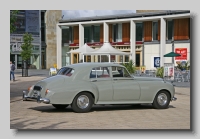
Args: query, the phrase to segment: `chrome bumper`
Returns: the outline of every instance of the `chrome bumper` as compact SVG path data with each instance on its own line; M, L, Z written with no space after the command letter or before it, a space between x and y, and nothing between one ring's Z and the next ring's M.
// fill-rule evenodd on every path
M174 97L173 96L172 101L176 101L177 99L178 98Z
M22 97L23 101L30 100L37 101L39 103L44 102L42 103L49 104L50 102L50 100L45 98L41 98L41 96L36 97L38 98L32 97L27 96L27 91L23 91L23 96Z

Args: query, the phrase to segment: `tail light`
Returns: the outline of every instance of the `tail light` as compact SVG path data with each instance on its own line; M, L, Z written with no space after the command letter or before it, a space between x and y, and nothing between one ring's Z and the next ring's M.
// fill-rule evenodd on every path
M45 95L47 95L50 91L48 88L45 92Z
M33 90L33 86L30 86L28 89L28 91Z

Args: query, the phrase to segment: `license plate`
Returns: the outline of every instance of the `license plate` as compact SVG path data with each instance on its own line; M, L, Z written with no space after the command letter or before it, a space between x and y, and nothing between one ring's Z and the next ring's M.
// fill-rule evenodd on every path
M38 91L34 90L34 95L33 93L32 97L37 98L38 96L39 91L38 93Z
M38 97L38 94L33 94L33 97L36 98Z

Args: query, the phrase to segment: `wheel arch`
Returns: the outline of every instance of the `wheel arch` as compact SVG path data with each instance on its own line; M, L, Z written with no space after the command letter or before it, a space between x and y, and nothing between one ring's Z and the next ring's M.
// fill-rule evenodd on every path
M92 98L93 96L94 102L95 104L95 96L92 92L88 91L81 91L77 93L74 98L81 93L87 93L91 94ZM73 100L74 100L74 99L73 98Z
M168 90L166 89L162 89L160 90L155 94L154 98L155 98L157 94L161 91L165 91L168 92L169 96L170 94L170 101L171 99L171 92Z

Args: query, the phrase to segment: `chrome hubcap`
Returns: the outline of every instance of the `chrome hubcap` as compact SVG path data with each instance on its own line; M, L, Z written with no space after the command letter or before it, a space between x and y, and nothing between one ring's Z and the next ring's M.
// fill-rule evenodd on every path
M164 106L167 102L167 95L163 93L162 93L158 95L157 102L160 104L158 105Z
M77 106L82 109L84 109L88 107L89 103L89 99L86 95L82 95L78 97L77 102Z

